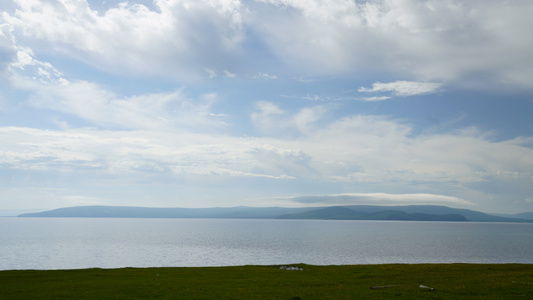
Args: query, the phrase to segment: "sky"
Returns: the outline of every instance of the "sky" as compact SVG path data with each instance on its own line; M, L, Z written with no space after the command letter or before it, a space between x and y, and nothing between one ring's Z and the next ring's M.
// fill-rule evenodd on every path
M533 17L533 2L529 0L500 1L412 0L134 0L126 2L111 0L2 0L0 4L0 212L35 211L71 206L94 205L174 207L282 206L289 207L364 204L389 205L432 204L499 213L533 212Z

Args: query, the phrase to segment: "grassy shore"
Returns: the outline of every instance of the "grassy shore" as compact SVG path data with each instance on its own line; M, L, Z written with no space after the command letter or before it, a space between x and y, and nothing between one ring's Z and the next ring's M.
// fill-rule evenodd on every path
M525 264L424 264L416 265L394 264L384 265L314 266L310 265L179 268L141 268L62 270L18 270L0 271L0 298L5 299L206 299L382 299L386 298L405 299L533 299L533 265ZM420 288L421 284L430 288Z

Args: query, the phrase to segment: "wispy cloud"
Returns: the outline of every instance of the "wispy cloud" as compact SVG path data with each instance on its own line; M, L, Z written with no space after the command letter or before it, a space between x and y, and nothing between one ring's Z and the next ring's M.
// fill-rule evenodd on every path
M264 101L260 101L256 103L257 110L251 113L251 118L253 125L263 133L286 136L304 134L311 134L318 121L322 120L327 113L327 107L319 105L310 107L305 107L298 111L293 113L290 113L281 109L275 103Z
M225 70L224 70L224 73L226 77L230 78L234 78L238 75L230 72L231 71Z
M387 96L372 96L374 97L369 97L357 98L358 100L369 101L367 102L383 101L391 99L391 97Z
M322 101L326 100L325 98L317 95L307 95L301 98L304 98L302 99L313 101Z
M82 81L65 82L58 84L53 84L45 86L35 85L27 89L31 92L28 104L36 108L44 108L72 115L92 123L97 126L119 129L133 129L168 130L176 127L202 130L224 126L224 122L213 113L212 106L217 100L217 95L212 93L202 95L196 99L191 99L185 96L182 90L170 92L145 94L123 97L105 89L105 87L90 82Z
M217 71L215 71L211 69L204 68L204 69L207 73L208 74L208 78L214 78L218 76L216 72Z
M397 96L413 96L418 95L429 94L434 93L440 90L442 84L438 83L417 82L409 81L394 81L396 82L385 83L377 82L372 84L372 88L359 87L358 92L374 93L377 92L389 92ZM369 99L385 100L389 98L380 97L373 97Z
M257 79L274 80L279 78L277 76L265 73L261 73L259 72L253 77Z

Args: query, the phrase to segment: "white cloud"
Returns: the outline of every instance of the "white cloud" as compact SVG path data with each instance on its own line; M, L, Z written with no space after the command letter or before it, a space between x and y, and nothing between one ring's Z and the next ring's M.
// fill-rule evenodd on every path
M16 58L17 54L17 51L15 47L15 43L14 38L12 34L13 28L10 24L0 24L0 78L7 78L8 73L10 66Z
M366 205L448 205L454 207L474 206L475 204L460 198L443 195L418 193L414 194L399 194L377 193L348 193L344 194L314 195L288 197L283 199L290 202L294 202L309 205Z
M204 70L208 73L208 78L214 78L218 76L216 72L216 71L209 69L205 68Z
M235 78L237 75L233 73L229 72L231 71L225 70L224 71L224 75L225 73L226 77L231 78Z
M234 177L252 177L276 179L291 179L293 173L301 175L308 157L302 151L278 148L262 144L258 141L217 135L199 134L180 132L160 132L135 130L127 131L102 131L87 129L72 129L64 131L54 131L15 127L0 127L0 137L6 141L0 150L0 165L4 168L9 168L24 171L45 171L50 174L61 173L70 173L81 178L77 180L101 178L101 180L109 180L109 176L119 178L143 178L144 185L159 180L168 181L182 176L189 178L196 176L204 176L221 178Z
M325 100L324 98L317 95L307 95L301 98L304 98L302 99L313 101L321 101Z
M317 0L262 0L261 4L275 9L262 9L266 13L257 15L257 26L265 36L266 43L291 66L315 73L347 73L355 71L360 74L366 72L383 74L423 81L472 86L485 89L490 88L492 83L498 86L516 86L530 90L531 86L525 81L532 78L533 62L529 59L533 38L526 30L533 27L533 3L526 0L509 2L495 1L420 1L416 0L396 1L392 0L360 1L343 0L326 2ZM262 11L260 5L256 11Z
M417 82L409 81L394 81L396 82L385 83L377 82L372 84L372 88L359 87L358 92L390 92L398 96L412 96L416 95L429 94L437 92L441 88L442 84L438 83ZM382 97L376 99L381 100Z
M217 94L206 94L196 99L187 98L180 90L172 92L145 94L127 97L123 97L111 92L96 84L84 81L78 81L68 82L64 81L58 84L30 86L32 93L28 101L31 106L38 108L45 108L73 115L102 127L124 129L150 129L169 130L173 128L178 128L190 130L199 130L214 129L225 126L225 123L212 112L212 105L217 102Z
M318 174L311 166L311 156L303 151L295 149L286 149L275 147L271 145L260 145L251 150L250 152L256 162L254 169L259 170L260 173L273 174L283 174L291 178L300 177L314 177Z
M258 111L251 113L251 119L254 125L264 132L272 131L273 128L277 128L281 125L279 121L279 116L286 113L273 103L265 101L260 101L256 104Z
M364 101L372 102L377 101L382 101L391 99L391 97L387 96L372 96L374 97L371 97L357 98Z
M9 66L14 80L17 77L23 77L18 79L20 84L22 79L23 81L34 80L46 84L50 83L55 84L62 84L68 82L62 76L64 75L49 63L40 61L34 58L33 52L31 49L22 47L17 47L17 59Z
M409 127L381 118L360 116L332 123L326 127L295 140L291 139L257 138L244 139L236 137L172 132L133 131L129 132L121 131L117 132L78 130L59 132L32 129L2 128L2 140L7 141L2 148L3 162L31 168L42 168L60 163L113 170L148 169L163 171L170 170L180 173L209 174L218 170L228 170L225 174L262 174L270 176L286 176L300 178L320 178L333 182L378 184L383 187L398 184L398 186L416 183L465 184L492 180L492 176L511 171L514 177L523 178L533 167L533 154L531 149L521 146L526 142L518 140L491 142L481 136L464 133L415 137L409 137Z
M266 74L268 73L262 73L258 72L254 77L255 79L259 79L272 80L278 79L278 77L274 75Z
M51 178L68 177L67 183L87 187L98 183L108 185L110 181L122 186L133 186L141 182L144 187L151 184L178 185L194 182L199 188L213 185L231 189L242 186L238 179L292 181L289 193L309 194L311 189L320 196L325 193L318 187L326 185L335 190L361 191L345 199L398 203L403 202L420 203L425 202L467 205L459 199L478 204L488 201L485 194L480 192L484 184L499 187L507 199L524 199L524 195L513 192L529 190L533 166L533 150L529 145L533 142L531 138L525 138L493 142L486 136L471 130L451 133L412 136L410 126L387 118L372 116L355 116L324 124L294 138L232 136L213 133L196 133L178 128L170 130L152 130L146 127L117 131L89 129L69 129L57 131L15 127L0 127L0 168L26 176L27 180L33 180L37 171ZM285 117L287 122L296 126L299 113L285 113L279 108L265 103L263 108L272 114ZM280 188L273 189L252 187L255 197L279 195ZM306 116L305 128L317 120ZM405 196L388 196L385 194L409 194ZM3 184L13 184L8 177ZM268 182L263 181L261 186L268 187ZM434 195L446 195L451 198L439 197Z
M13 34L14 30L13 26L5 23L0 25L0 77L6 78L6 82L19 87L35 85L35 81L41 84L62 84L67 82L62 73L49 63L36 59L32 49L18 45Z
M212 70L236 65L234 51L243 37L242 30L242 20L239 1L207 1L160 0L154 1L154 11L142 4L124 2L102 14L92 9L85 0L75 1L36 1L14 0L18 7L13 16L4 12L3 19L27 36L63 45L62 49L69 55L90 63L96 67L119 72L141 72L143 76L149 74L162 74L187 79L202 75L203 65Z
M262 133L286 136L312 133L316 126L317 122L321 121L328 111L326 107L322 106L305 107L292 114L282 110L275 103L264 101L260 101L256 104L258 110L251 114L251 119L255 127L259 129Z
M35 120L16 120L19 116L9 116L3 124L24 124L35 127L58 124L62 131L22 127L0 127L0 166L3 185L43 177L50 178L43 185L72 180L83 186L86 178L93 182L112 182L122 186L147 185L151 183L187 186L192 180L203 190L207 184L237 190L242 186L241 179L259 182L256 194L279 193L264 188L270 180L289 183L284 191L290 194L306 194L308 187L321 196L326 191L360 191L349 197L373 201L378 198L374 191L385 191L380 201L400 202L402 194L450 203L472 197L477 204L487 200L482 184L522 201L531 197L514 191L529 191L533 166L532 139L525 137L508 140L491 140L491 136L473 129L436 134L428 131L416 136L411 124L385 117L356 115L334 120L331 108L346 103L302 106L301 94L308 100L339 100L384 101L396 96L410 96L435 93L446 87L460 84L499 88L496 82L531 89L533 64L530 58L533 5L529 2L407 0L335 1L303 0L228 1L156 0L148 4L123 3L98 12L83 0L14 0L0 16L0 78L8 89L0 95L2 109L20 113L22 118L39 114ZM242 93L231 94L243 81L255 79L253 87L287 86L282 82L274 83L277 77L301 81L293 88L306 90L280 92L301 95L285 107L279 102L259 101L249 114L251 123L224 123L242 121L243 99L224 103L225 112L218 113L219 95L247 97L254 92L246 85ZM379 82L359 88L360 97L329 97L325 91L355 77L360 78L387 78L392 82ZM206 84L193 85L190 89L201 95L189 96L185 88L175 88L178 77L178 87L188 80L214 78ZM86 79L101 74L101 84L69 77L77 71ZM90 201L106 197L85 195L73 189L63 195L78 195ZM227 133L239 126L239 133L251 134L255 128L259 134L255 138ZM237 84L215 94L210 90L220 88L219 82ZM380 106L360 103L341 113L345 116L358 107ZM140 86L133 86L139 78L157 75L157 80L144 80ZM325 89L324 78L335 83ZM68 68L59 70L55 67L68 64Z
M349 0L325 1L313 0L265 0L252 2L226 1L156 0L151 7L143 4L126 2L99 14L84 0L74 1L14 0L17 6L16 12L4 12L1 17L19 35L37 39L50 43L65 54L104 70L141 76L156 75L173 76L182 80L206 77L204 67L219 74L227 70L241 74L244 68L251 74L259 65L254 63L273 58L285 63L297 74L320 74L371 73L396 78L401 77L416 81L473 86L486 89L495 85L532 89L529 83L533 75L533 64L529 58L533 40L528 30L533 26L533 3L527 0L509 2L493 1L459 1L377 0L357 2ZM276 79L275 75L256 73L255 78ZM258 50L257 42L267 45Z

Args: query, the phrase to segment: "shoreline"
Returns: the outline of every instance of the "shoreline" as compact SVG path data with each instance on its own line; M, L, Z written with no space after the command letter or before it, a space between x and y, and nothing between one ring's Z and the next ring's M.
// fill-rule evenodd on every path
M125 266L127 267L96 267L76 268L54 269L0 269L0 272L17 271L72 271L95 270L120 270L143 269L182 269L213 268L224 268L247 267L287 267L296 266L325 267L350 267L381 266L405 266L444 265L466 265L479 266L484 265L488 266L493 265L529 265L533 266L533 263L508 262L498 263L483 263L461 262L440 263L436 262L430 262L428 263L385 263L363 264L338 264L322 265L302 263L276 264L267 264L263 265L259 264L235 265L205 266L169 266L133 267Z

